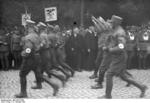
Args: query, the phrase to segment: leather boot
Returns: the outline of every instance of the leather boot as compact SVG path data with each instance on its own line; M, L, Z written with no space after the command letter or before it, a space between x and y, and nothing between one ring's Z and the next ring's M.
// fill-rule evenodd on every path
M56 96L58 92L59 87L58 84L57 84L53 81L52 81L48 78L46 76L42 76L43 80L49 84L50 85L51 85L54 91L53 94L53 96Z
M143 88L141 90L140 98L143 98L145 95L145 93L148 88L147 86L143 86Z
M92 86L91 85L91 89L102 89L103 87L103 85L98 83L96 85Z
M100 97L97 98L100 99L111 99L112 97L113 96L108 96L104 95Z
M21 92L20 93L15 95L16 98L27 98L26 85L26 78L22 78L21 76L20 80L21 86Z
M27 93L21 93L23 92L20 93L15 95L16 98L27 98Z
M88 78L93 79L97 78L97 75L94 74L92 75Z
M42 85L37 85L30 88L34 89L42 89Z

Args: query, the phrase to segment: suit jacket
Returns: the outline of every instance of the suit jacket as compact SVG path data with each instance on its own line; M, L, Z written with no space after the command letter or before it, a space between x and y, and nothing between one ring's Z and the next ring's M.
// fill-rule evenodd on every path
M83 36L79 34L75 35L77 36L73 35L70 37L71 45L70 43L71 49L72 50L76 52L81 52L85 51L85 44Z
M94 51L97 50L98 46L98 39L97 35L96 35L92 32L90 32L88 31L85 36L85 37L86 50L88 50L89 49Z

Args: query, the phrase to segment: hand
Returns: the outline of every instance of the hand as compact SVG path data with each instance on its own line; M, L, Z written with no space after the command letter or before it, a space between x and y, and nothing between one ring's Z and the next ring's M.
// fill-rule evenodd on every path
M42 48L44 46L42 42L40 45Z
M108 48L105 46L101 48L104 50L106 50Z
M89 52L92 50L88 49L88 53Z
M95 19L94 15L93 17L92 15L91 19Z
M0 41L0 44L2 44L4 43Z
M105 51L109 51L109 49L110 48L106 47L101 48Z
M4 45L7 45L7 43L4 43Z
M72 51L74 51L74 48L71 48Z

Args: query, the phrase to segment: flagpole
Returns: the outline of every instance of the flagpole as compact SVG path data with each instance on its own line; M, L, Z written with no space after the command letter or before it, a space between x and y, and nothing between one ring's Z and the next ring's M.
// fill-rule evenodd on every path
M84 25L84 0L81 0L81 6L80 19L80 26L83 27Z
M28 14L27 7L24 1L24 7L26 16Z
M27 7L25 3L24 1L24 3L25 15L26 17L28 13L27 12ZM24 25L25 31L25 36L27 33L27 29L26 25Z

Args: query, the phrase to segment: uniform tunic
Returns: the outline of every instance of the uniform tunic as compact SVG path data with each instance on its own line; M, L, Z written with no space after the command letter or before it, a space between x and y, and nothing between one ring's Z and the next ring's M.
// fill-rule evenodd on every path
M120 27L119 27L115 29L112 35L114 36L114 38L112 42L112 44L109 51L111 53L112 59L108 72L111 72L117 74L121 73L125 68L126 70L126 65L127 55L125 50L126 42L125 35L125 31Z

